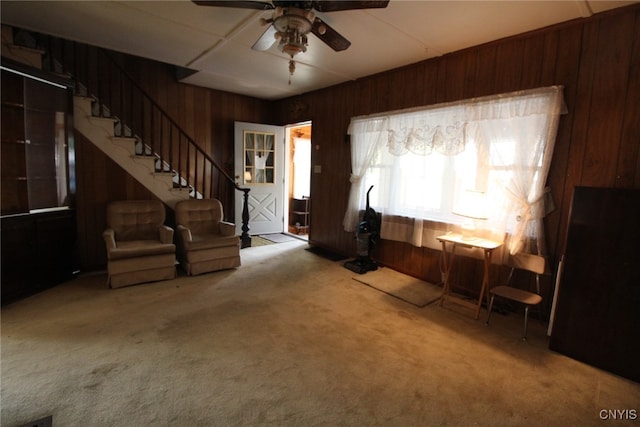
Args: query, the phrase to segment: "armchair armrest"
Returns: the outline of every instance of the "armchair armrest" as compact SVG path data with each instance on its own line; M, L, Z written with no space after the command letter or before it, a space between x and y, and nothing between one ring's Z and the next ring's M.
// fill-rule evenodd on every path
M227 236L231 236L235 235L236 229L235 224L233 224L228 222L222 221L220 222L219 223L219 230L221 235Z
M163 243L173 243L173 237L174 231L172 228L165 225L162 225L158 227L160 241Z
M188 242L192 241L192 237L191 230L188 228L182 225L177 225L177 231L181 241L184 242Z
M107 253L108 254L111 250L116 248L115 237L115 232L114 230L110 228L105 230L102 234L104 240L106 245Z

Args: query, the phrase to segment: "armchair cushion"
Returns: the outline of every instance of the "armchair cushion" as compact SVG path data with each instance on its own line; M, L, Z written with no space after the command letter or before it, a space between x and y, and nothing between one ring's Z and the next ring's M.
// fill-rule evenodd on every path
M135 241L123 241L119 242L118 246L109 251L108 255L110 260L158 255L163 254L175 254L175 245L163 243L156 240L137 240Z
M208 235L192 235L192 239L184 242L184 248L188 251L200 250L212 248L217 248L231 246L235 246L238 241L238 236L226 236L219 234L210 234Z

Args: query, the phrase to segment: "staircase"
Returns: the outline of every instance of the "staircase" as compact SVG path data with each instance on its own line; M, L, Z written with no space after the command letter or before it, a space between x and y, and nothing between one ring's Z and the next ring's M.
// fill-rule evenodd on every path
M116 136L116 128L121 128L122 124L117 118L105 117L100 117L93 114L95 104L97 100L89 97L75 95L74 100L74 129L83 135L167 205L173 208L178 201L187 199L191 197L202 198L202 194L197 193L191 186L186 186L184 178L182 178L155 154L151 152L148 146L144 146L141 140L134 136ZM130 132L124 132L120 131L119 134L130 134Z
M2 25L2 40L3 56L7 51L16 52L15 59L30 66L37 65L42 69L51 73L62 74L76 81L76 93L74 97L74 128L88 139L167 205L174 209L176 202L190 198L218 198L224 201L233 200L233 190L243 191L243 199L241 247L252 246L249 234L248 189L239 187L233 178L174 121L155 100L151 98L106 50L36 33L19 30L20 38L27 42L19 47L13 37L13 28Z

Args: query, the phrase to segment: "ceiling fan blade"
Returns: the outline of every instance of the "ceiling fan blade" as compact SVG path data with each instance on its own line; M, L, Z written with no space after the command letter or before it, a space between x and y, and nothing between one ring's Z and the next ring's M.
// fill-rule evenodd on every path
M312 29L313 34L317 36L321 40L335 51L339 51L346 50L351 44L349 41L336 31L319 18L316 17L313 24Z
M346 1L324 0L313 1L313 8L318 11L323 12L329 12L346 10L380 8L386 8L390 0L370 1Z
M273 4L261 1L241 0L220 0L216 1L212 0L192 0L192 2L198 5L203 6L213 6L220 7L241 8L246 9L265 10L270 10L274 9Z
M253 50L262 51L268 50L276 41L275 35L277 30L273 25L269 25L268 27L258 40L256 41L252 47Z

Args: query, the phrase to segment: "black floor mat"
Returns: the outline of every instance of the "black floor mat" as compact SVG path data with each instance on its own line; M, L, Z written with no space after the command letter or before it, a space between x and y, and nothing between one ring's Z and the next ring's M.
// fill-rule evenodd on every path
M317 255L332 261L340 261L348 258L342 255L320 247L314 246L304 249Z

